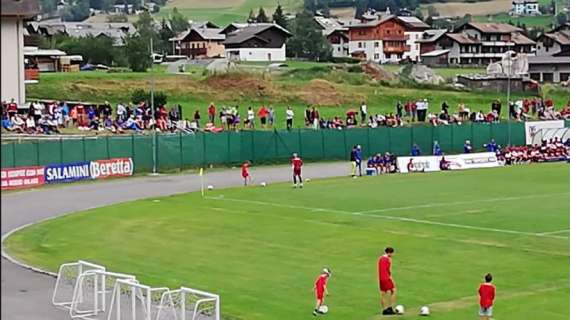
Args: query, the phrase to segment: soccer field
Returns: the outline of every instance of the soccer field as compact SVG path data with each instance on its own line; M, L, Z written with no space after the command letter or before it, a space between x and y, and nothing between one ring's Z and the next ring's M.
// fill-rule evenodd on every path
M197 193L131 202L70 215L26 228L5 240L8 252L25 262L54 271L61 263L81 259L99 263L114 271L134 274L145 284L175 288L183 285L221 294L223 319L309 319L314 305L313 282L324 265L330 267L334 274L329 283L328 319L380 319L376 273L376 262L384 247L391 244L396 250L393 260L393 273L398 289L398 302L406 307L407 314L399 318L414 319L420 306L429 305L434 319L477 319L477 288L485 272L493 273L497 289L494 319L566 319L570 318L570 166L560 163L455 172L314 180L305 184L305 189L293 189L289 183L257 187L222 189L208 192L205 200Z

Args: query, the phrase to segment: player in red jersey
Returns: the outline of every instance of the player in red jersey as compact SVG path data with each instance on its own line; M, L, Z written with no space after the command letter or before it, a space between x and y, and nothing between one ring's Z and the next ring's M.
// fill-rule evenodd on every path
M319 275L314 284L314 288L316 299L316 305L312 315L316 316L321 313L320 308L324 303L325 298L328 293L327 286L327 282L330 277L332 273L329 268L324 268L321 274Z
M489 273L485 275L485 282L481 284L478 291L480 299L480 306L479 315L481 320L490 320L492 316L493 306L495 295L496 290L495 286L491 283L493 279L491 274Z
M301 170L303 163L302 159L296 154L298 153L293 153L293 157L292 157L291 161L293 172L293 183L294 181L293 187L295 187L295 189L298 185L301 189L303 187L303 183L301 175Z
M249 161L247 161L243 163L241 167L241 174L244 180L244 186L248 186L248 180L250 184L251 182L251 177L249 173L249 167L251 166L251 162Z
M378 260L378 277L381 297L382 315L388 315L395 314L393 307L396 302L396 289L395 284L392 278L391 269L391 258L395 250L391 247L387 247L385 250L385 254L381 256Z

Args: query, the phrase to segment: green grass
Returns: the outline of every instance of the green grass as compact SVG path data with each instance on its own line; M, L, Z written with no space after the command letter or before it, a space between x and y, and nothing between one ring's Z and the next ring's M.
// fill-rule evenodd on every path
M511 22L517 25L518 23L525 24L527 28L536 27L541 27L548 31L552 29L555 22L555 18L550 15L531 16L517 17L513 17L506 13L501 13L501 14L485 16L474 16L475 21L482 22L486 22L507 23Z
M270 18L279 2L283 7L286 12L295 12L303 3L298 0L286 0L282 1L272 0L245 0L244 2L236 1L236 4L221 9L217 4L209 7L200 3L200 7L186 6L177 6L178 11L190 19L197 21L211 21L223 27L233 22L245 22L252 8L256 14L261 6ZM161 9L157 16L161 17L170 15L173 9L178 4L173 4L167 3L167 5Z
M411 319L421 305L430 305L433 320L476 319L477 305L476 291L483 274L493 272L498 290L495 310L496 318L506 320L536 319L567 320L570 313L570 214L570 171L567 164L548 164L433 174L395 175L357 179L341 178L310 181L302 190L292 189L289 183L258 187L225 189L208 192L209 198L203 199L196 193L126 203L70 215L29 227L6 239L7 250L24 262L54 271L61 263L83 259L103 264L110 270L135 274L144 284L177 287L183 285L220 293L222 301L222 314L229 319L308 319L313 305L312 283L322 266L330 266L334 274L329 283L329 319L378 319L378 298L376 278L376 260L384 246L391 245L396 248L393 265L393 273L399 289L398 302L406 305L409 315L403 319ZM537 234L565 230L555 234L556 238Z

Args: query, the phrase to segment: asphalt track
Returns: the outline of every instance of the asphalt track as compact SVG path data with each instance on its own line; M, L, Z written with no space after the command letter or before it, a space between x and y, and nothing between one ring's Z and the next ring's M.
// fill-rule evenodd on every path
M1 200L1 228L2 236L17 228L43 220L91 208L151 197L163 196L200 190L200 177L195 174L147 176L44 188L20 192L2 193ZM58 320L69 319L69 314L51 305L51 296L55 280L52 276L31 271L9 261L3 257L1 263L1 320ZM348 175L349 166L345 163L335 162L331 163L309 164L305 165L303 174L305 178L321 178ZM205 185L213 185L217 188L239 186L243 183L238 169L214 171L204 174ZM269 183L287 181L291 179L289 166L252 168L254 183L265 181Z

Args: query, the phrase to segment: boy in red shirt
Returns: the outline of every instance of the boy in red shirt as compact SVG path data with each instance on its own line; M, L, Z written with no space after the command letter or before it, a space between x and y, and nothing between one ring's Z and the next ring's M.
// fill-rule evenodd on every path
M325 297L328 293L327 286L327 282L332 273L329 268L324 268L321 274L319 275L314 284L314 288L316 299L316 305L312 315L316 316L321 313L320 308L324 303Z
M493 279L492 275L489 273L484 276L485 282L481 284L478 291L480 299L479 300L480 306L479 315L481 320L490 320L492 316L492 312L495 295L496 290L495 286L491 283Z
M392 306L396 304L396 287L391 275L391 258L395 250L391 247L387 247L385 250L385 254L381 256L378 260L378 277L381 297L382 315L391 315L396 314Z
M244 180L244 186L247 186L249 180L250 184L251 182L251 177L249 173L249 168L251 164L251 161L247 161L243 163L241 167L241 173Z
M301 170L303 163L302 159L296 154L298 153L293 153L293 157L291 160L292 167L293 171L293 180L294 184L293 186L295 189L298 185L301 189L303 187L303 183L301 175Z

